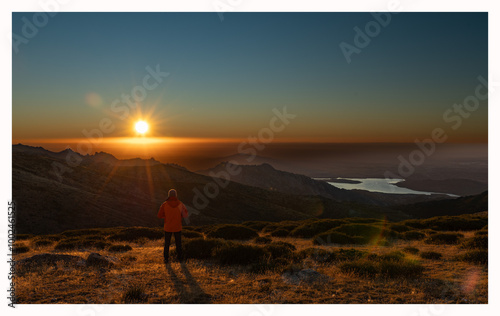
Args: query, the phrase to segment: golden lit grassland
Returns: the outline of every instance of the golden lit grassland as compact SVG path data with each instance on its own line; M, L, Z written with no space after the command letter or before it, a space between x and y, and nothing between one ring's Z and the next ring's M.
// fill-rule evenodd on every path
M45 253L74 255L86 259L92 251L114 258L115 265L110 268L58 263L54 265L42 265L22 271L16 278L16 292L18 303L413 303L488 303L488 284L487 249L487 226L475 217L461 216L409 222L392 225L381 221L368 224L381 228L358 225L366 220L355 219L338 221L326 220L272 223L253 222L245 224L253 231L246 231L241 226L221 225L201 227L188 227L184 232L184 246L188 246L191 239L191 256L183 263L176 262L172 244L172 263L165 265L163 261L163 243L161 230L141 228L123 228L66 232L59 235L41 236L23 236L16 244L20 250L15 258L19 260ZM327 277L313 282L292 283L283 277L286 271L297 271L303 269L312 269ZM333 242L317 245L317 234L331 234L341 242L352 239L356 244L340 244ZM263 260L250 263L233 262L231 255L253 258L247 254L268 256ZM195 259L206 243L213 241L219 245L203 259ZM478 244L482 251L472 260L460 259L462 255L475 251ZM404 231L419 232L417 240L407 237ZM450 223L461 225L463 230L448 231ZM221 249L226 251L226 263L221 260ZM375 237L367 239L367 232L377 232ZM210 235L229 239L210 239ZM274 237L277 231L286 237ZM285 251L292 244L296 249Z
M118 254L100 250L99 253L116 257L121 261L112 269L80 268L66 267L62 265L28 273L17 278L16 291L19 303L122 303L127 301L126 292L136 288L143 295L136 298L135 303L487 303L487 267L459 261L453 261L453 257L464 250L457 246L441 245L427 245L420 241L399 242L389 247L363 246L354 246L358 249L380 254L402 249L407 246L412 246L424 251L435 251L444 255L441 260L421 260L425 270L422 278L408 279L373 278L341 272L336 263L319 263L312 260L305 260L302 264L330 277L327 283L294 285L285 283L280 273L270 271L259 274L251 273L243 266L220 266L208 260L189 259L185 264L175 263L165 266L162 261L162 240L157 240L142 244L132 243L132 251ZM310 247L310 241L290 238L275 238L296 244L298 250ZM51 252L50 247L39 247L27 253L19 254L17 260L39 253ZM91 251L67 251L62 253L80 256L86 258Z

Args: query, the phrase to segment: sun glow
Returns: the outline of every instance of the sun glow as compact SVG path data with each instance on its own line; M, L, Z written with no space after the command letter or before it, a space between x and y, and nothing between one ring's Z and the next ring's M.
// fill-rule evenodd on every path
M144 121L139 121L135 124L135 128L138 133L143 134L147 132L149 128L148 123Z

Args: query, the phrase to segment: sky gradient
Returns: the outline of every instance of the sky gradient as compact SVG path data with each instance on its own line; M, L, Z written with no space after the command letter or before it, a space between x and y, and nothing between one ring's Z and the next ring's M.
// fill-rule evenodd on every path
M247 138L267 126L275 108L285 107L297 117L275 139L290 141L373 142L412 142L417 138L428 138L435 127L443 128L448 134L450 142L487 142L487 99L455 130L443 118L443 113L475 92L479 75L488 79L488 13L402 13L392 16L391 22L358 54L353 54L351 63L347 62L339 46L342 41L353 45L356 27L363 29L374 18L368 13L225 13L223 22L216 13L59 13L26 44L19 45L19 53L13 53L13 143L25 140L79 138L84 137L83 130L96 130L103 119L109 119L115 127L112 132L102 134L106 137L134 137L133 124L139 118L146 118L151 124L149 137L190 138ZM113 102L143 83L143 78L149 74L147 67L159 69L170 74L125 116L112 110ZM13 33L22 35L23 17L31 17L33 13L13 13Z

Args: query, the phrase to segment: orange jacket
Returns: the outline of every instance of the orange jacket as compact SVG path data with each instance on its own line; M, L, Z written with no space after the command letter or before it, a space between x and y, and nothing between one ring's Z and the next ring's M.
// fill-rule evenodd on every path
M175 197L170 197L162 204L160 208L157 216L164 219L164 230L167 232L177 232L181 231L182 227L182 218L188 217L188 211L184 204Z

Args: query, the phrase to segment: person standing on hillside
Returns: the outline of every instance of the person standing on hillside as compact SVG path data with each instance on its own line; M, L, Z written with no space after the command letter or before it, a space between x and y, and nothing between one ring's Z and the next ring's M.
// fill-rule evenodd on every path
M165 241L164 248L164 262L168 264L169 258L169 250L172 234L174 235L176 247L177 257L179 261L183 261L183 256L181 238L182 222L182 218L185 218L189 215L186 207L177 197L177 193L175 189L171 189L168 193L168 199L161 205L157 217L164 220Z

